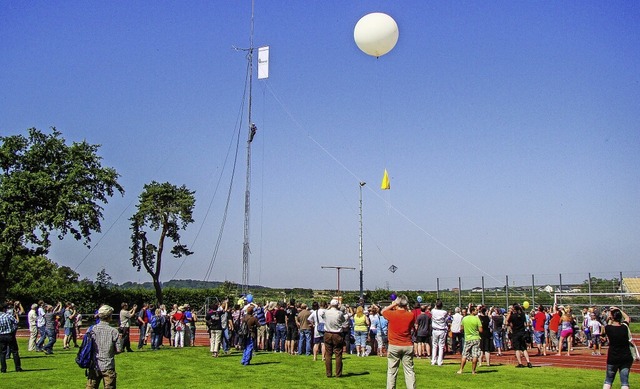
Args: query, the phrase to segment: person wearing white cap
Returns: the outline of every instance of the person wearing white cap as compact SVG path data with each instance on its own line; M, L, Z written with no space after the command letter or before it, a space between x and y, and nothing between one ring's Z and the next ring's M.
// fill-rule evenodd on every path
M330 308L322 313L321 316L325 324L324 342L325 346L325 360L326 376L330 378L332 375L332 355L335 355L336 363L336 377L341 377L343 367L342 358L343 348L345 344L342 334L342 328L347 319L346 315L338 309L339 303L338 299L332 299L330 303Z
M120 353L123 348L123 340L117 329L110 325L114 309L107 305L102 305L98 310L98 315L100 319L99 323L93 326L92 330L84 335L87 336L93 336L96 344L96 358L97 364L96 369L87 369L87 389L98 389L103 380L105 389L109 388L116 389L115 354Z

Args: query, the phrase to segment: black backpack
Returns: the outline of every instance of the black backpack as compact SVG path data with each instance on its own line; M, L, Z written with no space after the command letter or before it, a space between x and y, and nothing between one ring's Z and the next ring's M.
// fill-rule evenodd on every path
M94 336L93 327L94 326L90 326L87 331L83 337L82 343L80 348L77 353L76 360L77 365L81 368L90 369L97 369L96 353L97 355L97 348Z
M247 337L249 334L249 330L248 325L246 320L242 320L239 328L237 332L238 335L242 337Z

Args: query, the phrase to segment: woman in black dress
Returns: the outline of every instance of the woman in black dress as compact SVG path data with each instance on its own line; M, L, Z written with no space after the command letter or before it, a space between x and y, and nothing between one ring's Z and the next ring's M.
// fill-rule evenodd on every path
M603 389L610 389L618 370L620 373L621 389L629 388L629 374L633 360L629 347L629 331L628 327L629 319L628 315L616 307L611 307L609 311L609 324L605 326L605 332L609 341L609 349L607 355L607 369Z

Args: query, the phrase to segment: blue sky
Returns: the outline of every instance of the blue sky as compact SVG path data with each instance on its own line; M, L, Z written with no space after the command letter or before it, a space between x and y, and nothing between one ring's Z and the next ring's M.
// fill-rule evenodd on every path
M456 287L458 275L468 287L478 286L482 275L488 284L504 280L505 273L529 283L531 273L540 274L541 283L557 281L557 273L576 274L580 282L588 272L611 279L620 272L637 275L640 246L640 3L631 1L508 2L344 1L305 2L256 0L254 46L270 45L270 79L254 82L253 119L259 129L252 146L251 261L250 282L275 287L335 288L336 271L322 270L321 265L358 267L359 181L368 182L363 189L365 288L434 289L438 277L443 287ZM195 254L186 260L166 260L161 279L202 279L210 266L223 214L239 120L242 120L240 151L227 222L210 279L241 282L247 113L241 111L247 60L244 53L232 48L249 46L250 1L172 2L2 2L0 6L0 135L25 133L26 129L57 127L68 141L84 140L100 145L104 164L119 171L126 196L113 198L106 207L102 234L94 234L92 251L69 238L55 243L49 257L91 279L104 267L116 282L151 280L130 265L129 219L145 182L166 181L196 190L195 222L182 235ZM370 12L386 12L396 20L400 33L396 48L378 60L361 52L353 41L353 27L361 17ZM341 272L341 288L358 289L358 270ZM392 178L389 192L378 189L385 167ZM399 268L393 275L386 269L393 264Z

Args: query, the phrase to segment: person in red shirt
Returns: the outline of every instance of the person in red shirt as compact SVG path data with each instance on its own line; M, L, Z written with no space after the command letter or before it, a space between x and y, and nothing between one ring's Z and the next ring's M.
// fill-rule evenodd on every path
M562 310L560 309L554 304L551 318L549 324L549 335L551 342L551 350L558 350L558 332L562 314Z
M404 372L406 388L411 389L416 388L415 376L413 359L414 355L411 333L415 321L413 313L408 310L408 298L403 295L398 297L388 306L384 308L381 312L384 318L388 320L388 341L389 345L387 355L388 359L387 382L387 388L395 388L398 366L402 362Z
M546 315L544 307L540 304L536 313L533 320L534 322L534 333L533 340L536 345L537 349L537 355L546 355L546 346L544 325L546 320Z

